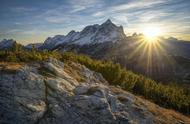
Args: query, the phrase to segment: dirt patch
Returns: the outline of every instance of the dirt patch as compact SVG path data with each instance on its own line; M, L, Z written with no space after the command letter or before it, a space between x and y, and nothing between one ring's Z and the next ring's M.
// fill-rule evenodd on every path
M121 90L121 89L114 86L111 86L109 87L112 92L116 94L127 93L125 91Z
M148 110L149 111L156 117L155 119L155 123L162 122L164 123L162 124L174 124L170 122L178 122L180 124L190 124L190 119L186 116L179 113L175 111L170 109L166 109L158 106L159 105L154 104L149 101L144 99L142 100L141 98L137 97L137 102L142 104L142 105L146 106L146 107ZM179 121L180 120L182 121Z
M5 73L16 73L17 69L18 70L25 65L25 63L21 63L9 62L0 62L0 72Z
M81 74L81 66L80 68L81 65L76 64L72 62L67 62L69 63L65 63L64 67L64 71L72 77L74 78L79 82L84 82L85 80L84 76Z

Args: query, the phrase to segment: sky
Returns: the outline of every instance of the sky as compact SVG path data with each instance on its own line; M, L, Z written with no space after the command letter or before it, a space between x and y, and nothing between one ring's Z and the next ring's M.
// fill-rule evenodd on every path
M48 37L60 34L65 35L72 30L81 31L85 26L93 24L101 24L109 18L113 21L112 22L118 25L123 25L126 35L130 35L135 32L142 33L144 28L151 25L159 27L161 30L163 35L167 37L172 36L177 38L186 40L190 40L190 0L0 0L0 40L7 38L8 39L12 38L23 44L31 43L43 42Z

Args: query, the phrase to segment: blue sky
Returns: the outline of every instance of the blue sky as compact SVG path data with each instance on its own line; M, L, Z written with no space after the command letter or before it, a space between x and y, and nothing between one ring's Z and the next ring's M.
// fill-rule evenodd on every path
M115 23L119 25L123 25L126 34L129 35L134 32L142 32L143 28L149 25L152 25L160 27L164 33L162 35L169 36L173 36L182 39L186 39L190 40L190 0L0 0L0 40L6 38L11 38L15 39L21 43L26 44L30 42L42 42L49 36L53 36L59 34L67 34L71 30L81 31L86 25L99 23L100 24L105 21L109 18Z

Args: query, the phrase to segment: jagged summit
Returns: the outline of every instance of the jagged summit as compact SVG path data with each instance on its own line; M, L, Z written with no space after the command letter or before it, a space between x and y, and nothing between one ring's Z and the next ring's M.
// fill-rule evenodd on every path
M71 35L75 33L77 32L75 30L71 30L67 35Z
M92 44L108 42L115 42L126 37L124 33L123 28L122 26L118 26L111 22L110 18L103 23L101 25L97 24L86 26L82 31L78 32L76 32L73 30L66 35L67 36L61 35L57 35L54 37L46 39L46 40L43 45L43 48L52 49L59 45L64 44L62 43L81 45Z
M118 26L117 26L113 23L112 22L109 18L108 20L101 24L100 27L109 28L118 28Z
M108 19L102 24L113 24L111 20L109 19Z
M111 27L112 28L120 28L122 32L123 29L123 26L119 25L121 26L118 26L115 24L109 19L108 19L103 23L100 25L103 26L107 28Z

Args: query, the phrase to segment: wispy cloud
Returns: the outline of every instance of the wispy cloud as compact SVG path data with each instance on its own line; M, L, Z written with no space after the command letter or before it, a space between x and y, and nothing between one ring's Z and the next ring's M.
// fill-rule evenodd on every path
M19 13L30 12L37 10L36 8L32 7L21 7L23 6L19 7L10 8L11 11Z
M165 0L158 0L154 1L149 0L145 1L131 2L129 3L116 6L110 8L110 10L117 12L118 11L122 11L132 9L136 8L134 9L141 9L141 8L153 6L159 4L164 3L167 1Z
M0 32L2 36L3 35L8 35L17 33L23 31L19 29L9 29L11 30L7 30L3 32Z
M102 11L98 11L100 12L96 12L91 15L95 17L100 17L105 15L106 14Z
M93 19L90 19L90 14L89 16L88 12L93 12L97 10L97 8L98 8L104 5L104 1L100 0L69 0L67 4L69 5L62 4L54 7L50 9L49 9L43 13L40 14L36 16L36 18L44 20L49 23L59 24L63 23L67 25L68 24L72 24L72 22L70 21L76 22L80 22L82 19L87 18L88 18L88 21ZM83 20L82 22L84 22ZM83 14L84 13L86 14Z
M73 10L70 11L70 13L73 13L81 11L86 9L86 7L85 6L75 5L74 7L73 5Z
M96 5L101 5L105 2L102 0L69 0L69 2L71 5L72 7L72 5L75 6L75 5L88 7L92 7Z
M104 5L104 1L102 0L70 0L69 2L71 6L72 9L71 9L70 13L73 13L88 9L90 8L99 7L103 5Z
M45 20L51 23L64 23L66 21L66 17L59 17L59 18L56 16L53 16L49 17L45 17Z
M92 16L98 17L99 16L104 16L111 13L116 13L121 12L119 13L125 12L125 13L130 10L135 9L142 9L147 7L151 7L158 4L164 3L167 1L165 0L159 0L155 1L151 0L146 0L148 1L137 1L124 4L121 4L113 6L106 8L106 11L104 8L104 10L93 13Z

